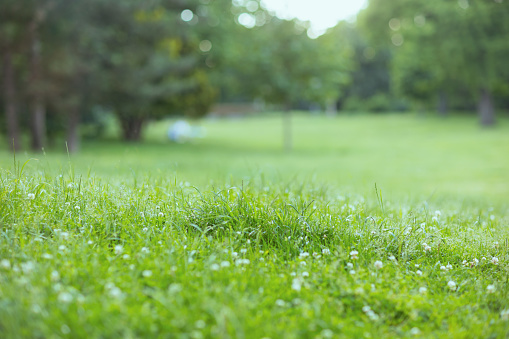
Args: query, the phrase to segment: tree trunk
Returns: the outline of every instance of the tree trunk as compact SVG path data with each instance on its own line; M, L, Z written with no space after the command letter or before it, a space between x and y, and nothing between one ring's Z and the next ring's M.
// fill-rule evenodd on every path
M31 57L30 74L31 100L31 117L30 121L31 133L31 146L33 151L41 151L45 143L46 125L45 121L46 115L43 98L43 95L40 82L41 80L41 68L40 43L37 36L37 27L33 27L31 32L32 36Z
M20 133L18 121L18 116L16 98L16 94L14 70L14 66L12 62L12 55L10 50L7 47L4 52L4 68L3 77L5 110L7 127L8 142L9 148L15 151L19 151L21 147L20 138Z
M70 153L75 153L79 151L80 145L79 127L80 121L80 114L78 105L73 105L69 110L68 122L67 129L67 148Z
M291 106L287 105L283 113L283 134L284 150L287 152L291 152L293 148L292 127L292 117Z
M439 94L438 102L438 106L437 108L439 116L443 117L447 117L449 112L448 111L448 105L447 98L446 94L442 91L440 91Z
M141 137L141 132L144 120L143 118L139 117L131 117L127 118L123 118L121 121L123 132L123 137L125 141L129 141L134 142L140 141Z
M495 124L495 116L494 112L493 101L491 93L487 89L483 88L481 91L481 95L478 108L478 111L481 125L486 126L491 126Z

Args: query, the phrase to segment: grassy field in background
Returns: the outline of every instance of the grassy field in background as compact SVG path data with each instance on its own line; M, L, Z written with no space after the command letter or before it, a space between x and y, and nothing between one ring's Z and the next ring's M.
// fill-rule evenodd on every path
M509 337L509 159L509 121L502 119L494 129L480 129L473 117L432 118L413 115L347 116L329 117L294 115L294 152L283 152L281 120L275 115L249 119L203 121L208 136L189 144L172 144L164 137L172 120L149 124L142 144L127 144L109 140L85 142L81 153L16 154L0 151L0 338L378 338L407 337L440 338L505 338Z
M144 175L171 177L202 187L213 182L220 184L230 181L237 186L241 180L248 180L261 176L274 181L307 180L312 178L318 182L346 190L350 193L364 194L373 191L375 183L392 199L437 199L450 198L472 200L479 198L500 201L509 195L509 159L506 155L509 150L509 120L500 119L498 126L492 129L480 129L475 117L454 117L446 119L420 117L415 115L343 116L333 119L320 116L296 115L294 119L294 152L283 153L281 119L276 115L257 119L207 120L202 123L207 132L207 137L190 144L173 144L166 140L166 132L172 121L166 121L149 124L145 134L145 143L129 144L114 141L106 142L84 142L82 153L69 156L76 174L115 178L139 177ZM64 171L68 169L68 155L64 152L50 153L46 155L18 154L18 160L37 158L27 166L27 170ZM12 167L12 154L2 151L0 155L0 167L5 168Z

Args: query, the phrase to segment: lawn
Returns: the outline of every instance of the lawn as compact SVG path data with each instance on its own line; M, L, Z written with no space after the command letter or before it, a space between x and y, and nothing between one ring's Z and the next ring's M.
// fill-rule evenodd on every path
M451 117L447 119L414 115L342 116L333 119L320 116L295 115L293 152L282 151L281 121L276 115L249 119L203 121L208 136L189 144L172 144L164 139L170 120L148 125L143 144L126 144L111 140L85 142L81 153L74 155L53 151L37 155L0 153L0 333L2 338L131 338L142 337L181 338L304 338L403 337L506 338L509 334L509 220L507 198L509 191L509 121L503 118L495 129L480 129L473 117Z

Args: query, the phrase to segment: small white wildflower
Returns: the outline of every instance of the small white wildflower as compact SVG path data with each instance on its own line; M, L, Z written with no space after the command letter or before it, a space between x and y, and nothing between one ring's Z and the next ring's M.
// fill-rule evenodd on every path
M422 332L418 329L420 328L415 327L411 329L409 333L414 336L416 336L420 334Z
M421 266L418 264L413 265L417 268L419 268Z
M349 274L350 273L352 275L353 275L357 272L354 270L350 270Z
M453 266L452 265L448 263L448 265L446 265L446 269L448 270L452 270L453 268Z
M144 277L148 277L152 276L152 271L150 270L144 270L142 273L142 274Z
M499 247L499 242L497 241L496 240L493 244L494 247L497 248Z
M445 266L441 265L443 266L440 266L440 270L446 271L447 270Z
M52 255L48 253L44 253L43 255L42 253L42 258L47 259L48 259L48 260L53 258L53 257Z
M246 243L249 244L251 244L251 240L249 238Z
M230 267L230 265L231 265L229 261L222 261L220 265L222 267Z
M351 269L355 266L351 263L347 263L347 267Z
M496 289L494 285L491 284L487 286L487 293L491 294L495 292Z
M472 262L473 266L477 266L479 262L480 261L476 258L474 258Z
M5 269L9 269L11 268L11 264L9 260L7 259L2 259L0 262L0 266Z
M490 215L490 220L493 221L495 220L495 215Z
M370 306L366 306L368 305L362 307L362 311L365 313L369 312L371 310Z
M376 235L376 231L371 231L371 235Z
M325 255L330 255L331 253L329 249L328 248L324 248L323 250L322 248L322 254Z
M88 245L92 245L93 243L92 239L91 241L90 239L87 243Z
M303 277L309 277L309 273L306 271L305 270L302 274Z
M379 317L374 311L370 310L371 311L366 312L366 315L373 321L375 321L379 319Z
M74 208L79 211L81 209L79 205L76 205Z
M119 287L113 286L109 289L109 295L114 298L119 298L123 296L122 292Z
M160 208L160 206L156 205L155 208L157 210L161 209Z
M470 264L465 260L463 260L462 263L462 265L466 267L467 266Z
M140 215L143 219L145 217L144 212L140 212Z
M35 194L33 193L29 193L27 196L29 200L31 200L35 199Z
M418 276L422 276L422 271L421 270L417 270L416 273Z
M58 297L58 301L62 302L63 303L68 303L72 302L73 298L72 294L71 294L67 292L61 292Z
M150 251L148 247L142 247L141 250L142 253L149 253Z
M383 268L383 263L380 261L375 261L374 266L377 270L379 270Z
M299 256L300 259L303 259L309 256L309 253L307 252L301 252Z
M33 262L29 261L28 262L22 263L21 266L22 271L26 274L30 273L35 267L35 264Z
M354 250L350 252L351 259L353 260L357 260L358 258L358 253L359 255L358 251Z
M275 303L276 305L280 307L284 307L285 305L285 301L280 299L277 299Z
M300 279L296 278L292 280L292 283L291 288L296 291L299 292L301 290L302 284Z
M388 257L389 260L394 261L396 259L395 256L391 255Z
M482 262L486 261L486 257L483 256L481 259Z
M455 291L457 288L457 286L455 282L453 281L449 281L447 284L447 285L449 288L450 289L453 291Z
M124 254L123 257L124 260L129 260L130 259L130 255L128 254Z
M236 252L232 252L232 257L234 257L234 258L238 256L238 253Z
M441 211L437 210L435 212L435 216L438 217L442 216L441 215Z
M291 272L290 275L292 276L296 276L296 272Z
M497 265L498 265L499 261L497 257L493 257L491 260L492 264Z
M164 217L164 213L163 212L159 212L158 215L160 217Z
M433 222L438 223L438 217L437 216L433 216L432 219Z
M210 268L212 271L218 271L220 268L221 267L217 264L215 263L211 265Z
M148 231L148 227L144 227L142 230L143 232L147 232Z
M54 270L55 271L52 271L50 276L52 281L54 282L59 280L60 276L58 271Z
M241 254L243 254L247 253L247 249L242 249L240 250Z
M115 254L119 255L120 254L123 252L123 246L121 245L116 245L114 248Z
M502 310L500 315L502 320L504 321L508 321L509 319L509 309L505 309L507 310Z
M420 287L419 289L419 293L422 294L426 294L427 292L427 288L425 287Z
M307 263L305 261L301 261L300 264L302 266L307 266Z
M422 246L424 250L424 252L429 252L431 251L431 247L426 243L422 243Z

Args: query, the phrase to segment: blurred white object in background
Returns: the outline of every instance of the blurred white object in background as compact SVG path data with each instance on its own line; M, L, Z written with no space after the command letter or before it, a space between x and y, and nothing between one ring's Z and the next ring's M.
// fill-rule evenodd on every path
M169 128L168 133L168 137L171 141L179 143L184 143L196 138L203 138L205 135L205 131L203 127L191 126L187 121L183 120L178 120Z

